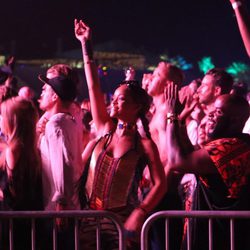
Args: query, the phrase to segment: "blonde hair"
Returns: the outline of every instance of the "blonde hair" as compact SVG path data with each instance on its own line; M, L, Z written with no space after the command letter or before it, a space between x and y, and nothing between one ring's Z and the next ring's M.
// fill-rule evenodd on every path
M20 97L14 97L4 101L1 105L1 115L3 116L4 126L6 128L8 136L8 144L10 145L19 140L22 144L34 145L36 142L36 123L38 119L38 114L37 110L32 101L27 100Z
M40 175L40 169L41 165L40 156L37 148L36 131L36 123L38 119L38 114L37 110L32 101L27 100L20 97L14 97L2 102L1 107L2 123L5 129L5 135L7 138L7 146L14 154L14 165L12 169L12 185L15 193L16 191L20 197L26 197L24 192L33 193L34 188L37 184L35 183ZM3 151L1 158L1 167L4 168L6 164L6 160L5 151ZM28 191L27 189L33 189Z
M181 86L183 82L184 78L184 75L182 70L178 67L170 63L165 62L161 62L158 64L158 68L160 68L168 81L172 81L179 86Z

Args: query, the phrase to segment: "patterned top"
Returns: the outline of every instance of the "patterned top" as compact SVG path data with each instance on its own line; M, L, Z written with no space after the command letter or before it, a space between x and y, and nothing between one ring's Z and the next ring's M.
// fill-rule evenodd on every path
M245 186L247 181L247 170L250 165L250 146L241 140L237 138L224 138L216 140L209 143L204 147L208 152L210 156L222 178L228 190L228 198L238 198L243 186Z
M108 134L100 139L97 143L93 151L89 166L86 186L86 191L89 202L88 201L90 209L101 210L106 209L111 210L123 208L127 206L135 207L139 203L137 194L139 183L142 177L142 173L145 166L145 158L141 153L137 151L137 142L135 143L135 147L129 150L122 156L118 158L114 158L107 152L107 148L112 138L112 134Z
M250 186L249 178L250 156L250 146L248 142L249 136L244 139L242 134L242 138L223 138L212 141L206 144L204 147L207 151L218 172L213 174L202 175L197 176L197 185L194 192L189 197L192 204L188 204L191 210L218 210L222 211L249 210L250 206L249 194ZM191 249L197 250L206 249L209 243L208 232L208 220L202 220L195 218L190 218L188 221L190 235L189 239L191 244ZM220 219L214 219L212 224L213 238L213 249L230 249L230 241L226 240L230 234L228 220ZM248 225L240 227L238 225L235 231L234 238L237 243L237 249L249 249L249 243L246 244L245 239L249 240L249 232L244 229L249 227ZM182 245L181 249L187 249L187 220L185 220Z

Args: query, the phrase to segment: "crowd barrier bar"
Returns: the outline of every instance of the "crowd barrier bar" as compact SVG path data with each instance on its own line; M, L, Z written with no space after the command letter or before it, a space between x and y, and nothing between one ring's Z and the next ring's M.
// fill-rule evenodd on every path
M79 250L79 220L82 218L95 218L97 221L96 236L97 246L97 250L101 250L101 241L100 234L101 236L100 221L103 218L107 218L113 222L118 232L119 236L119 250L125 250L125 242L123 225L119 219L114 213L106 211L97 211L77 210L73 210L69 211L64 210L64 211L55 212L45 211L0 211L0 219L9 219L9 250L14 250L13 243L13 220L19 218L31 219L31 249L36 250L35 241L36 243L35 234L35 220L39 218L53 218L54 223L53 224L53 250L57 250L57 235L56 218L74 218L75 250Z
M250 218L250 211L187 211L161 211L155 213L148 217L143 226L141 233L141 250L149 250L148 243L148 236L149 230L152 225L156 220L160 219L165 218L165 232L166 236L165 249L169 250L169 219L172 218L207 218L209 223L208 222L209 246L209 250L212 250L212 241L213 243L212 234L212 222L214 218L226 218L230 219L230 246L231 250L234 250L234 219L245 219ZM190 233L189 227L187 227L187 250L191 250Z

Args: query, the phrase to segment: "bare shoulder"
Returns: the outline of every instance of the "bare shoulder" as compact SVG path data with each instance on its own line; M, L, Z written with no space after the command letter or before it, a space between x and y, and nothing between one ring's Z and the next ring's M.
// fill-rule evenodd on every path
M97 129L96 133L98 137L106 135L106 134L112 132L110 131L115 131L116 127L116 126L115 122L111 119L109 120L105 123L103 125L99 125L98 129L96 128Z
M143 150L146 154L151 155L155 154L159 155L158 149L155 143L152 139L146 138L142 138L141 141L142 146Z
M101 137L97 137L89 141L84 150L83 151L82 156L86 154L86 152L93 152L91 151L95 148L94 147L99 139Z
M156 146L155 142L151 139L147 138L143 137L145 138L141 138L141 142L144 148L156 147Z

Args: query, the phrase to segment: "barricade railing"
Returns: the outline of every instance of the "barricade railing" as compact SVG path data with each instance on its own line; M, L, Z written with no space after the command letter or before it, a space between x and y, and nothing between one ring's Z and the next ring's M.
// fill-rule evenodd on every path
M9 219L9 250L14 250L13 237L13 220L23 218L31 220L31 249L36 250L36 230L35 223L37 219L42 218L53 218L53 250L57 250L57 233L56 218L70 218L74 219L74 234L75 250L80 250L79 241L79 221L84 218L92 218L96 219L96 225L97 223L96 232L96 242L97 250L101 250L101 232L100 219L106 218L113 222L117 230L119 237L119 250L125 250L125 244L124 231L123 226L119 218L113 213L106 211L95 211L77 210L72 211L66 211L53 212L45 211L0 211L0 220L5 219Z
M209 250L213 250L212 241L213 243L212 234L212 223L213 219L218 218L230 219L230 249L233 250L235 249L234 234L234 223L235 219L250 219L250 211L188 211L190 212L184 211L161 211L153 214L146 220L143 226L141 233L141 250L149 250L149 243L148 239L149 231L154 222L159 219L165 219L165 236L166 234L165 243L165 250L171 250L169 247L169 218L181 218L185 219L196 218L203 218L208 219L208 224ZM187 250L191 250L190 234L190 230L187 226Z
M97 226L96 229L96 242L97 250L101 250L101 240L100 233L101 235L100 219L106 218L113 222L117 230L119 237L119 250L125 250L125 237L123 225L117 216L113 213L105 211L94 211L79 210L75 211L62 211L58 212L38 211L0 211L0 220L5 219L9 219L9 240L10 242L9 249L14 250L13 243L13 220L20 218L31 219L31 249L36 250L36 230L35 223L38 218L52 218L54 222L53 225L53 250L57 250L57 233L56 218L73 218L74 220L75 250L80 250L79 241L79 221L84 218L95 218ZM159 219L165 219L165 232L166 236L165 249L170 250L169 247L169 219L174 218L190 219L191 218L203 218L208 219L209 250L212 250L212 220L216 218L225 218L230 220L230 242L231 250L235 250L234 233L234 219L250 219L250 211L191 211L187 212L183 211L161 211L153 214L146 220L143 226L141 234L141 250L149 250L148 241L149 231L154 222ZM187 250L192 250L189 237L189 227L187 227Z

